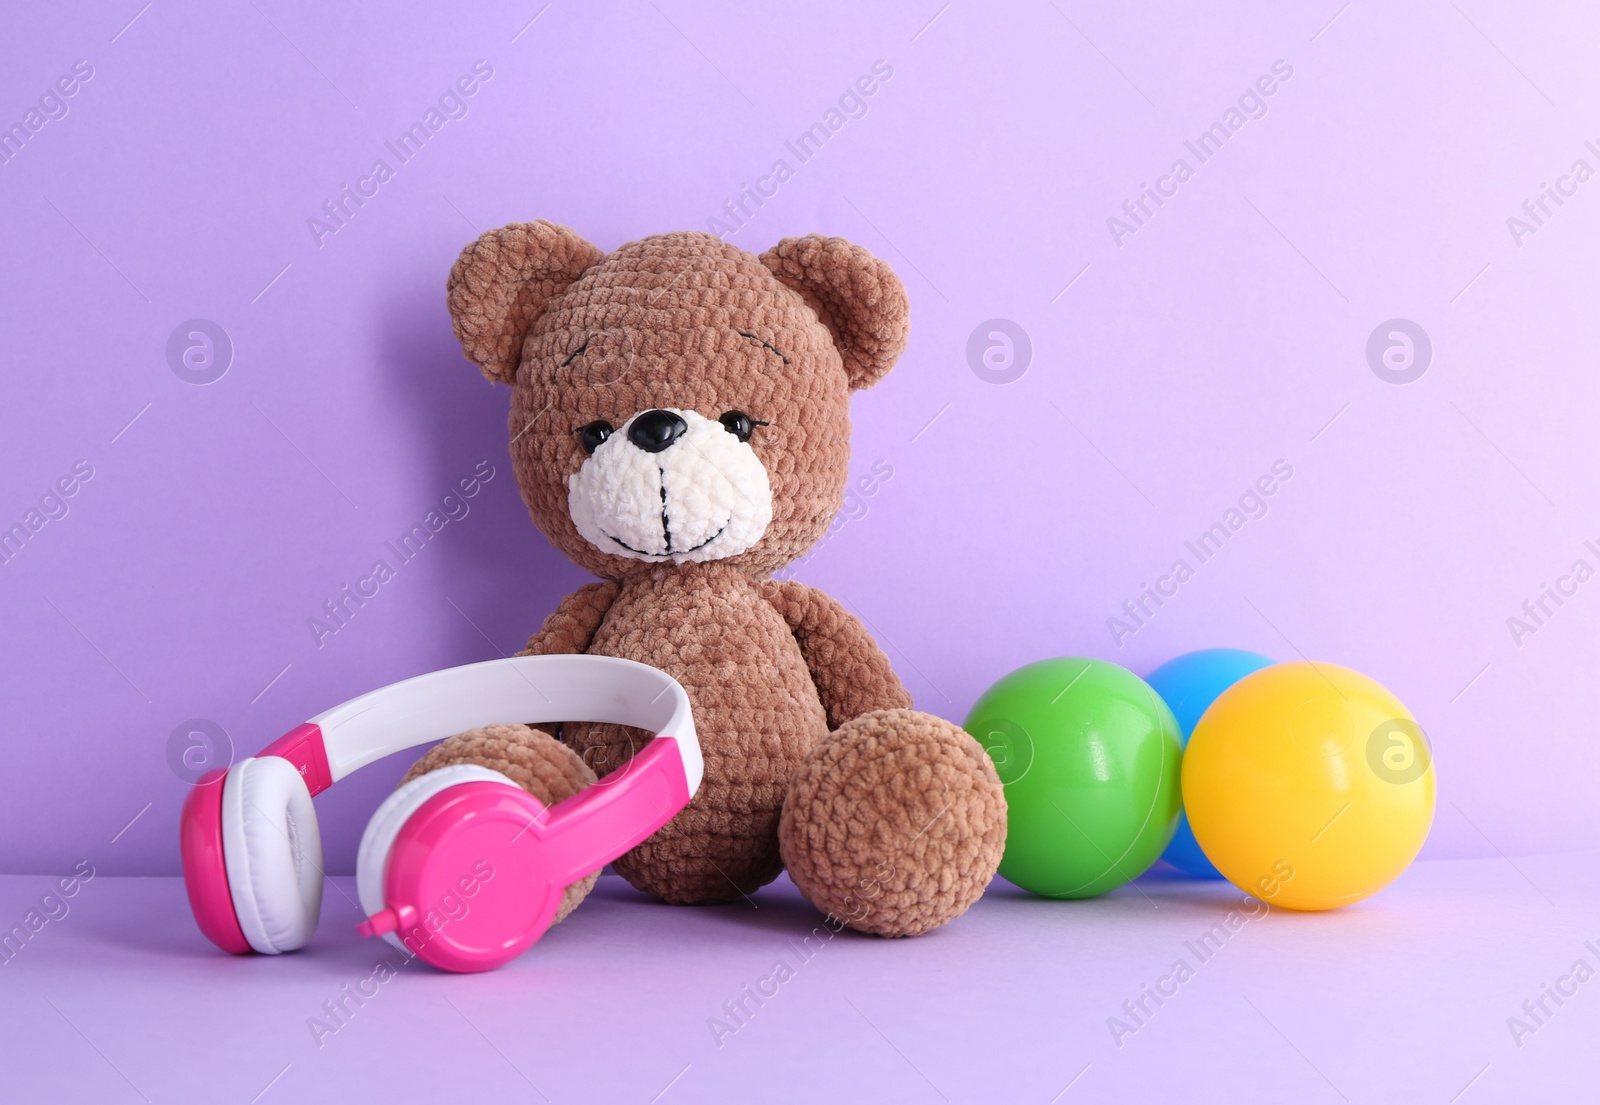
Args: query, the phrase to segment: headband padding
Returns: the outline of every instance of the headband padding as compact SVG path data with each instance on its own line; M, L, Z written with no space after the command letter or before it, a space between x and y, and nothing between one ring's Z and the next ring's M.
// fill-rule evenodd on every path
M270 955L299 949L312 937L320 912L323 878L321 843L315 809L306 783L292 764L276 756L246 759L231 767L223 784L222 811L224 850L229 886L241 931L254 951Z

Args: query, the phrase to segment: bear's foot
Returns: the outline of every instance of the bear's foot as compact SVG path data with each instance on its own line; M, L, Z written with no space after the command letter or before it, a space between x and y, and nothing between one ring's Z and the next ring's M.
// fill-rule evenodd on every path
M502 773L549 807L595 784L597 776L572 749L547 733L521 724L499 724L471 730L448 738L416 761L402 780L402 784L435 769L457 764L474 764ZM553 924L565 919L593 888L599 876L598 871L567 887Z
M841 726L807 758L790 785L780 819L780 853L796 886L813 905L857 931L885 936L919 935L955 919L980 897L997 870L1006 838L1006 803L996 770L980 744L953 723L909 709L872 711Z

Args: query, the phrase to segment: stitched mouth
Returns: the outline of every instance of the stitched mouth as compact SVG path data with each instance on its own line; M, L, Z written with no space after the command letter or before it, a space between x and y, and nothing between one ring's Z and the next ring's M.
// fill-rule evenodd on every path
M725 522L723 526L710 537L689 549L664 552L653 552L637 549L608 532L606 536L623 548L638 555L650 557L658 557L665 558L677 555L686 555L704 548L719 538L726 530L728 523Z

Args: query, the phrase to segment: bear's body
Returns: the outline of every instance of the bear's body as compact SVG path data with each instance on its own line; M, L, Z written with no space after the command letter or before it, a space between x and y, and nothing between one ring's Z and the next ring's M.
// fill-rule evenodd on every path
M839 509L849 469L849 394L880 379L904 348L908 326L905 292L888 266L839 238L789 238L758 258L707 234L680 232L640 239L607 256L568 229L537 221L488 232L464 251L451 275L449 298L457 336L487 377L513 385L509 432L514 470L530 514L555 547L602 579L569 595L527 644L528 654L595 653L647 663L674 676L689 693L707 767L699 794L666 827L615 863L632 884L666 901L691 905L746 897L785 869L813 903L858 930L894 936L919 933L952 919L981 894L998 865L1005 837L1004 795L993 766L974 740L949 722L910 710L911 699L859 620L819 590L769 576L814 545ZM512 765L536 794L559 765L566 793L625 766L645 735L622 727L567 722L559 738L517 725L462 734L429 753L414 772L458 762Z
M778 821L785 793L801 762L828 733L827 719L811 675L789 626L749 576L711 563L644 574L623 582L586 651L645 663L664 670L695 691L692 704L705 762L705 777L695 803L663 831L618 861L615 868L638 888L668 901L697 903L732 900L753 892L779 875ZM638 746L640 732L615 726L566 724L562 738L602 777L624 762Z

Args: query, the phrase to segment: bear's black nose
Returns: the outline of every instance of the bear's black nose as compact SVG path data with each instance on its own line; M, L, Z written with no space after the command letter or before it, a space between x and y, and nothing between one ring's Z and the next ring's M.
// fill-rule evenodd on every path
M665 410L656 409L647 411L637 416L629 429L628 437L639 448L650 453L658 453L672 445L688 428L687 423L679 415Z

